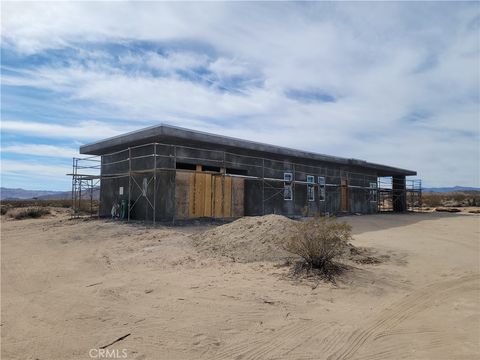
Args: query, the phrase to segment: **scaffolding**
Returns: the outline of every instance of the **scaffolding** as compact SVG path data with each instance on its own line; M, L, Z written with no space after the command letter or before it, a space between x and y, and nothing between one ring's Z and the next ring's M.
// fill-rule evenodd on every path
M151 143L131 147L111 153L80 158L73 158L72 173L67 175L72 176L72 217L79 217L85 214L86 205L89 201L90 213L93 214L93 203L100 193L102 180L111 179L128 178L128 203L125 220L130 221L132 211L141 198L145 198L145 206L152 210L152 223L156 223L157 177L159 172L172 171L190 171L176 167L178 163L203 164L201 163L215 164L220 170L216 174L224 177L240 178L252 181L258 181L261 185L261 201L262 215L266 213L265 204L274 197L284 196L286 184L291 185L292 197L295 198L295 185L299 184L314 188L315 193L320 194L322 185L326 194L337 195L341 193L344 180L347 188L362 191L370 202L376 202L377 211L393 211L395 201L392 177L378 177L370 173L360 173L338 169L333 166L314 166L305 164L216 150L178 145L155 143ZM403 194L407 200L407 209L412 211L421 207L421 181L416 179L407 179ZM325 179L323 184L296 179L298 173L307 173L312 176ZM240 163L245 168L252 169L251 174L241 174L227 171ZM322 213L329 214L327 202L324 198ZM141 174L148 177L140 184L135 177ZM132 199L132 189L139 190L139 195ZM288 172L292 174L292 178L287 181L283 175ZM193 156L188 153L193 150L204 156ZM154 189L149 197L146 191L151 185ZM138 167L138 160L150 164ZM175 222L175 209L173 209L173 222ZM273 192L266 196L267 191Z
M404 183L395 183L394 177L379 177L377 186L378 190L378 212L393 212L398 202L404 197L403 201L405 201L406 209L408 211L421 211L423 206L422 199L422 184L420 179L406 179ZM396 187L400 193L395 196Z
M92 157L79 158L73 157L72 174L67 174L72 177L72 189L71 193L72 197L72 218L78 218L87 215L92 216L99 215L94 213L94 201L100 191L101 177L100 173L101 171L101 160L94 156Z

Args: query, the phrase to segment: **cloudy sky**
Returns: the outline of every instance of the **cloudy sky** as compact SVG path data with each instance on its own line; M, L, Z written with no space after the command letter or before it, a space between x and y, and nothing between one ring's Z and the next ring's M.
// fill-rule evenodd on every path
M194 3L91 3L32 3L2 2L1 49L1 128L2 186L62 190L69 189L70 180L64 175L71 171L71 160L80 145L142 127L164 123L322 153L355 158L416 170L426 186L479 186L480 14L479 3Z

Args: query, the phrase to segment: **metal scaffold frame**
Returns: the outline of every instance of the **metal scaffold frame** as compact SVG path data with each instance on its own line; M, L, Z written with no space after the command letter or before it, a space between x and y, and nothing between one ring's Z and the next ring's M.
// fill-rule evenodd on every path
M342 170L334 170L330 167L313 166L299 163L289 162L291 168L282 170L266 165L266 163L278 163L284 165L284 161L261 157L231 153L231 152L160 143L150 143L131 147L118 151L102 155L79 158L73 158L72 173L67 175L72 176L72 195L73 217L79 217L82 213L82 200L90 200L90 210L93 210L93 203L96 191L100 191L102 180L128 177L128 205L126 221L131 221L131 212L143 194L146 200L146 206L152 209L152 223L156 221L157 194L158 186L157 177L159 171L190 171L195 172L196 170L177 169L177 160L200 164L203 162L216 163L221 170L217 175L224 177L236 177L261 182L262 190L262 214L265 214L265 203L273 197L283 195L285 181L283 177L272 177L267 175L265 171L276 172L290 172L294 175L291 181L293 197L295 194L295 185L299 184L313 186L318 194L319 184L296 180L297 168L308 169L309 175L328 179L324 185L326 194L339 193L342 186L342 180L347 180L347 188L362 189L370 200L376 199L378 211L391 211L393 204L393 197L392 180L388 181L381 177L377 178L376 187L372 188L370 180L376 176L366 173L359 173ZM405 190L408 206L408 210L418 209L421 205L421 181L407 179ZM252 161L245 166L258 169L259 176L232 174L225 170L235 162L227 160L227 155L236 158L247 159ZM178 149L183 150L187 149L217 155L210 157L195 157L180 155ZM134 178L140 174L149 174L146 187L152 186L153 190L148 197L143 190L143 186ZM153 166L142 169L135 169L132 164L139 159L153 159ZM112 173L105 173L101 170L118 164L127 164L123 169ZM152 147L152 153L133 156L132 151L147 147ZM169 166L157 166L157 159L169 159ZM107 162L107 158L122 154L127 155L119 160ZM131 194L134 187L140 190L141 195L133 200ZM370 186L350 185L353 179L365 184L370 182ZM265 189L278 189L274 194L266 197ZM158 153L159 148L170 149L167 154ZM325 209L326 214L326 200L323 200ZM390 205L386 204L390 198ZM277 187L276 183L283 185ZM174 215L173 222L176 220Z
M90 174L80 173L79 171L87 170L88 172L100 170L99 160L94 157L88 157L84 158L73 158L73 162L72 167L73 173L68 175L72 176L72 189L71 193L72 199L72 217L77 218L89 212L90 216L94 216L93 204L96 191L99 191L101 182L101 176ZM93 165L88 165L88 163L93 163ZM82 204L86 204L88 206L82 206Z
M421 211L423 206L422 197L422 184L420 179L406 179L405 184L395 184L395 180L391 177L379 177L377 186L378 190L378 212L392 212L397 202L399 202L402 195L406 196L405 197L406 210L411 211ZM398 187L403 187L404 194L400 193L399 196L394 196L396 185L400 185Z

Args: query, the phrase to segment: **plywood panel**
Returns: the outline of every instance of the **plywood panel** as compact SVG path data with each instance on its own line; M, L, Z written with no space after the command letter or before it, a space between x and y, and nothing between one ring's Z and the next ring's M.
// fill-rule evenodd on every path
M195 175L195 197L194 216L197 217L203 217L204 213L205 188L205 174L197 173Z
M213 203L214 207L213 216L216 217L222 217L223 215L223 187L222 176L214 176L214 195L213 193L214 199Z
M223 189L224 193L224 197L223 216L226 217L231 217L232 215L232 178L225 175L224 180Z
M176 218L214 217L219 218L226 217L240 217L244 215L244 179L198 172L185 172L177 171L176 180L175 203L176 209Z
M211 217L212 215L212 175L210 174L204 174L205 178L204 195L204 205L203 216L207 217Z
M189 197L188 217L192 218L201 217L212 217L212 175L210 174L195 172L197 173L190 173L189 182L189 192L188 199Z
M195 173L190 173L189 176L189 217L195 217L195 183L196 179L195 177Z

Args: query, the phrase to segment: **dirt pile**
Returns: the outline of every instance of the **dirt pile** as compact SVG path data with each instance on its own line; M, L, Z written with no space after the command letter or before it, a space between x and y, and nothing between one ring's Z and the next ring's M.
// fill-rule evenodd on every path
M286 244L298 230L296 226L297 221L278 215L266 215L255 217L244 217L230 223L191 236L194 246L200 251L214 257L225 257L231 260L244 263L268 261L281 262L287 259L294 260L300 260L298 256L289 252L285 248ZM373 249L357 247L349 243L337 260L347 264L377 264L387 261L389 257L377 254Z
M284 250L284 246L296 230L295 225L296 221L280 215L265 215L267 216L249 217L243 217L231 223L220 226L200 234L197 234L192 237L194 245L201 251L209 253L212 255L228 257L239 262L272 261L281 261L294 255Z

